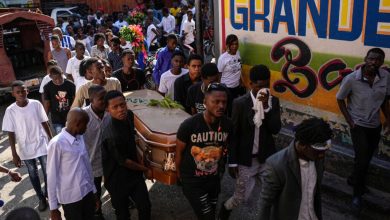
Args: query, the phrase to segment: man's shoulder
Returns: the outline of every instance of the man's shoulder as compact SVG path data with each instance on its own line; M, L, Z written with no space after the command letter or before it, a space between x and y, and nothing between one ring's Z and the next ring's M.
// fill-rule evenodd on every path
M269 157L266 161L266 163L270 165L275 168L285 166L283 165L287 163L286 162L291 158L288 158L288 154L291 149L289 149L293 146L289 146L277 152Z
M201 82L197 82L189 87L188 90L189 91L194 92L201 88L203 82L199 81Z
M71 89L75 89L76 88L75 84L71 81L67 79L64 80L64 85L71 88Z

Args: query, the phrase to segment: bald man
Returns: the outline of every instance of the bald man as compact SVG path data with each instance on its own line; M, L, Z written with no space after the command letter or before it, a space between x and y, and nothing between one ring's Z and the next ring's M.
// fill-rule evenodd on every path
M62 29L58 27L54 28L52 31L53 36L54 35L58 35L60 38L61 46L70 50L74 50L75 48L75 44L76 42L74 38L68 35L64 35Z
M85 146L84 140L82 135L85 133L89 120L89 116L85 111L79 108L74 108L68 112L66 127L56 136L51 140L48 146L47 172L48 184L48 196L51 219L56 220L61 219L61 214L58 208L61 203L66 220L89 220L94 218L95 204L95 199L94 194L96 190L94 183L91 165L89 161L88 153Z

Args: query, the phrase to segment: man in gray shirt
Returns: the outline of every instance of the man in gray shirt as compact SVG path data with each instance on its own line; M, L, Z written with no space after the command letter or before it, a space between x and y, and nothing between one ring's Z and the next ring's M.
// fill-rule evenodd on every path
M378 147L381 135L382 128L380 118L380 110L381 108L386 118L386 123L384 124L386 128L390 125L390 114L388 100L390 93L390 74L385 70L380 68L384 62L385 55L383 50L379 48L371 48L368 52L365 58L365 64L359 69L344 78L342 82L339 90L336 96L339 107L346 121L350 127L351 137L355 153L354 166L354 170L352 174L348 179L348 184L354 186L352 203L353 207L359 210L362 208L361 196L367 191L365 181L370 161L375 151ZM345 101L347 98L347 104Z
M102 124L107 120L109 116L105 109L104 98L107 93L103 86L97 85L92 85L88 90L88 95L89 95L91 104L84 108L90 119L87 126L87 129L84 135L84 139L86 147L88 152L94 178L94 184L97 191L95 196L97 201L98 206L95 212L95 219L102 219L101 202L101 186L103 173L102 160L102 151L101 153L102 145Z

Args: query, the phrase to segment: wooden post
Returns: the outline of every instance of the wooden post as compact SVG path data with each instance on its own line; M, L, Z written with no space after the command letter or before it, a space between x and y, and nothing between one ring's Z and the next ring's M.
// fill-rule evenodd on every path
M196 48L197 54L201 55L202 57L204 56L203 49L203 24L202 17L201 0L195 0L195 7L196 13L195 11L196 23Z

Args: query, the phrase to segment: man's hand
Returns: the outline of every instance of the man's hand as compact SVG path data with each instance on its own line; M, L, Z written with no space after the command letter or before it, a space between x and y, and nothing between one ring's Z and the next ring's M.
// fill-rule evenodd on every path
M238 167L229 167L229 171L228 169L229 173L229 175L234 179L236 179L238 176Z
M390 122L389 121L385 121L383 125L384 135L386 136L390 135Z
M145 176L148 180L152 180L153 182L153 174L152 169L149 169L145 172L144 173Z
M19 156L17 155L19 154L14 154L13 157L13 163L14 163L16 167L20 168L21 166L21 161Z
M21 177L19 173L17 172L10 171L9 173L9 177L10 176L12 181L17 182L21 181L22 178Z
M50 213L51 220L62 220L61 216L61 212L57 209L55 210L51 210Z
M347 122L351 129L355 128L355 124L353 120L351 120L347 121Z
M269 108L268 101L269 97L269 93L267 91L266 93L262 92L261 91L259 98L257 99L263 103L263 107L264 109L268 109Z

